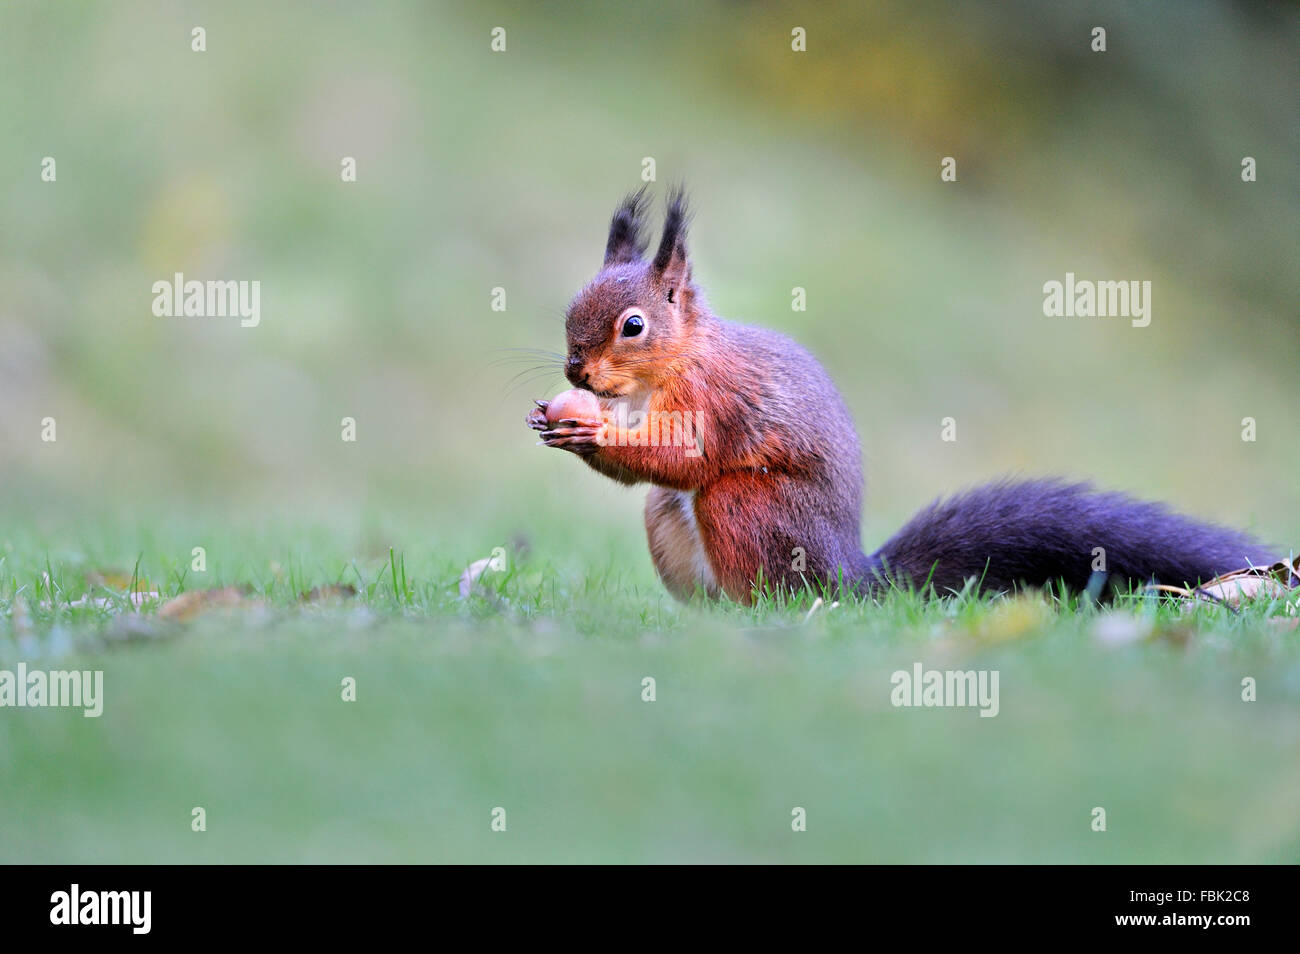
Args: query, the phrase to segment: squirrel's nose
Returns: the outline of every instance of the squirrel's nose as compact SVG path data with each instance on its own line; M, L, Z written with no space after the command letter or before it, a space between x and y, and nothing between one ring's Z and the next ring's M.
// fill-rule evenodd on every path
M583 368L583 362L578 356L574 355L568 358L565 369L565 376L572 384L580 386L586 383L588 377Z

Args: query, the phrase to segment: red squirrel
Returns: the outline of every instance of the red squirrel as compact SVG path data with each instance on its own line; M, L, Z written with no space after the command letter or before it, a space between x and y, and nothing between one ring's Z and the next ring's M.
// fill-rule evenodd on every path
M1193 584L1246 565L1270 563L1261 545L1244 533L1191 520L1156 504L1057 480L1007 481L986 485L926 507L876 552L864 555L859 537L863 487L860 446L849 411L826 371L812 355L785 335L724 320L713 313L694 281L686 246L687 207L681 189L669 195L661 241L653 258L645 260L645 189L625 198L612 217L602 270L576 295L566 313L567 380L597 396L604 414L549 422L545 400L526 419L545 445L577 454L593 469L624 484L650 483L644 518L652 560L667 590L684 600L699 592L750 604L759 588L845 587L867 596L894 582L940 594L962 591L971 579L982 592L1063 583L1076 592L1144 583ZM694 421L693 430L670 426L652 432L652 421Z

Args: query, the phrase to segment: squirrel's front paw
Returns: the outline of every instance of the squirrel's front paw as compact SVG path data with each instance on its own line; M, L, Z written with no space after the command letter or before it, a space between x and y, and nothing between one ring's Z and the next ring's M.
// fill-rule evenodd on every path
M550 402L538 400L533 400L537 406L526 416L526 423L529 428L539 431L545 431L551 426L548 422L546 414Z
M587 456L593 453L601 446L599 438L604 426L581 425L577 422L566 420L541 433L542 441L546 446L559 448L581 456Z

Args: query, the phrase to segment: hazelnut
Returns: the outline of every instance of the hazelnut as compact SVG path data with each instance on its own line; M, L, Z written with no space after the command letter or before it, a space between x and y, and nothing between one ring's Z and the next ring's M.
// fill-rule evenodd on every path
M561 392L549 401L546 412L547 421L553 425L563 420L572 420L594 422L602 419L600 402L592 392L581 389L571 389Z

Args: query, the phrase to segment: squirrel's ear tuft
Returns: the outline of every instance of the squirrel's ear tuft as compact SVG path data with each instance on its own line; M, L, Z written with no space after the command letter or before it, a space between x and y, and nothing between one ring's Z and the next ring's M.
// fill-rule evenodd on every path
M689 214L685 192L681 187L677 187L669 194L663 233L659 247L653 262L653 271L673 289L689 280L689 266L685 242Z
M643 233L646 186L636 192L626 196L615 212L611 221L604 261L605 266L639 261L648 247Z

